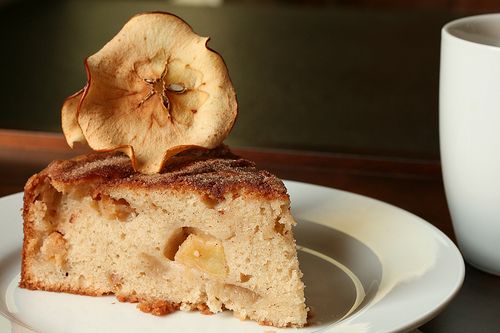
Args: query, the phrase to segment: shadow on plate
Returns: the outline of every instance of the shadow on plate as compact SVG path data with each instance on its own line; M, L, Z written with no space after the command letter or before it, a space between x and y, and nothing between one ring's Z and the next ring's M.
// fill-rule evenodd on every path
M322 325L335 323L354 314L370 303L376 293L382 277L382 266L378 258L372 250L360 241L340 231L309 221L301 220L295 228L295 235L299 249L298 253L301 269L304 274L303 280L306 286L305 293L307 305L311 308L310 326Z

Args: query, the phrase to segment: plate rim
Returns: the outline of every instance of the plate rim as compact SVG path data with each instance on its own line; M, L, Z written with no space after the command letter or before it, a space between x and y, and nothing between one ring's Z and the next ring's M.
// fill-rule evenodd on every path
M432 233L445 243L453 254L458 264L455 283L447 295L443 298L441 302L433 308L407 324L384 332L389 333L404 332L416 329L438 315L451 302L461 289L463 285L465 277L465 262L461 253L456 244L441 230L428 221L417 215L407 210L382 200L365 195L345 190L322 185L292 180L283 180L288 190L290 185L295 186L305 186L322 190L335 192L339 194L373 202L382 206L388 207L392 210L399 212L411 217L415 224L429 229ZM327 333L328 329L323 331ZM293 206L293 198L292 200L292 208Z

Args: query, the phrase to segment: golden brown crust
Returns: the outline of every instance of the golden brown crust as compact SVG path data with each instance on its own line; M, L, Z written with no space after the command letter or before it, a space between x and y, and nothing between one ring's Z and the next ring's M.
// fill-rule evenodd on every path
M139 298L135 295L127 295L117 294L116 297L118 301L123 302L137 303L139 302Z
M88 288L74 288L68 285L49 286L41 282L36 282L30 281L29 277L25 278L24 279L22 276L18 287L33 290L39 290L55 292L60 292L80 295L91 296L96 296L111 295L111 292L103 292L95 290Z
M203 314L206 315L211 315L215 314L211 311L206 303L201 303L203 304L198 304L195 308Z
M289 323L288 323L285 325L277 325L271 321L269 320L262 320L258 321L258 324L262 326L271 326L283 328L287 328L294 327Z
M155 301L151 301L139 302L138 306L137 306L139 310L146 313L150 313L157 316L167 315L180 309L180 303L174 303L163 300L157 300Z
M27 247L28 243L27 240L32 239L35 237L33 228L32 223L29 219L29 209L32 203L35 201L37 193L35 191L39 184L45 181L47 173L45 169L42 173L36 174L29 178L24 188L23 209L22 213L23 217L23 236L24 234L23 244L21 264L21 277L19 285L21 287L29 289L40 289L30 283L28 274L26 270L27 264L26 262L31 254Z
M169 314L176 311L180 310L182 304L177 302L172 302L165 300L154 300L141 298L136 295L127 295L117 294L116 296L117 300L121 302L138 303L137 308L143 312L152 314L157 316L161 316ZM203 314L207 315L211 315L213 314L206 303L192 304L186 303L192 310L196 310Z
M268 320L262 320L258 322L259 325L264 326L272 326L272 322Z
M156 189L171 188L178 190L195 191L215 199L222 199L224 195L231 192L235 193L243 190L247 193L262 196L269 199L287 196L285 187L281 181L273 175L266 171L258 170L252 162L237 157L223 146L212 150L194 149L174 157L163 169L161 173L152 175L146 175L135 172L131 166L130 160L126 155L119 153L107 153L84 155L71 160L52 162L44 172L52 181L67 185L74 185L92 182L103 187L119 187Z
M142 299L135 295L123 295L117 294L115 296L117 300L121 302L138 303L137 308L143 312L152 314L158 316L166 315L179 310L182 303L171 302L164 300L154 300ZM95 297L107 295L111 295L114 293L108 292L104 293L87 288L77 289L62 285L57 287L53 287L47 286L42 283L32 283L28 281L21 281L19 287L34 290L41 290L55 292L61 292ZM213 314L205 303L193 305L191 309L200 311L202 314L209 315Z

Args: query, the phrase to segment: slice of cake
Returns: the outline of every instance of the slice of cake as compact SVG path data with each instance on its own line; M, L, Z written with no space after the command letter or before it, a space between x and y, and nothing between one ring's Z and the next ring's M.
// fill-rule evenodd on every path
M251 319L267 325L302 327L306 322L307 310L292 230L295 223L291 215L289 198L282 182L268 172L257 170L251 162L235 157L223 147L210 151L192 151L173 158L160 174L146 175L133 171L129 158L119 153L92 154L65 161L55 161L44 170L30 178L25 188L24 207L24 239L20 287L96 296L114 293L120 301L139 302L138 307L143 311L161 315L177 310L199 310L206 313L216 313L226 309L233 310L237 317Z

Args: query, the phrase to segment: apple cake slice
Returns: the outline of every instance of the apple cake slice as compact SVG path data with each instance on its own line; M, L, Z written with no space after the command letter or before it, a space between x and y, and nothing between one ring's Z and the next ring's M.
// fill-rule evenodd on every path
M266 171L257 170L251 162L236 157L223 147L208 151L194 150L174 157L160 174L145 175L133 171L129 158L121 153L107 153L86 155L70 160L53 162L46 169L30 178L25 187L24 206L24 238L20 287L31 289L62 292L96 296L114 293L120 301L137 302L142 311L160 315L180 309L216 313L226 309L232 310L237 317L251 319L267 325L302 327L306 322L307 310L292 230L295 223L290 213L289 197L282 182Z

